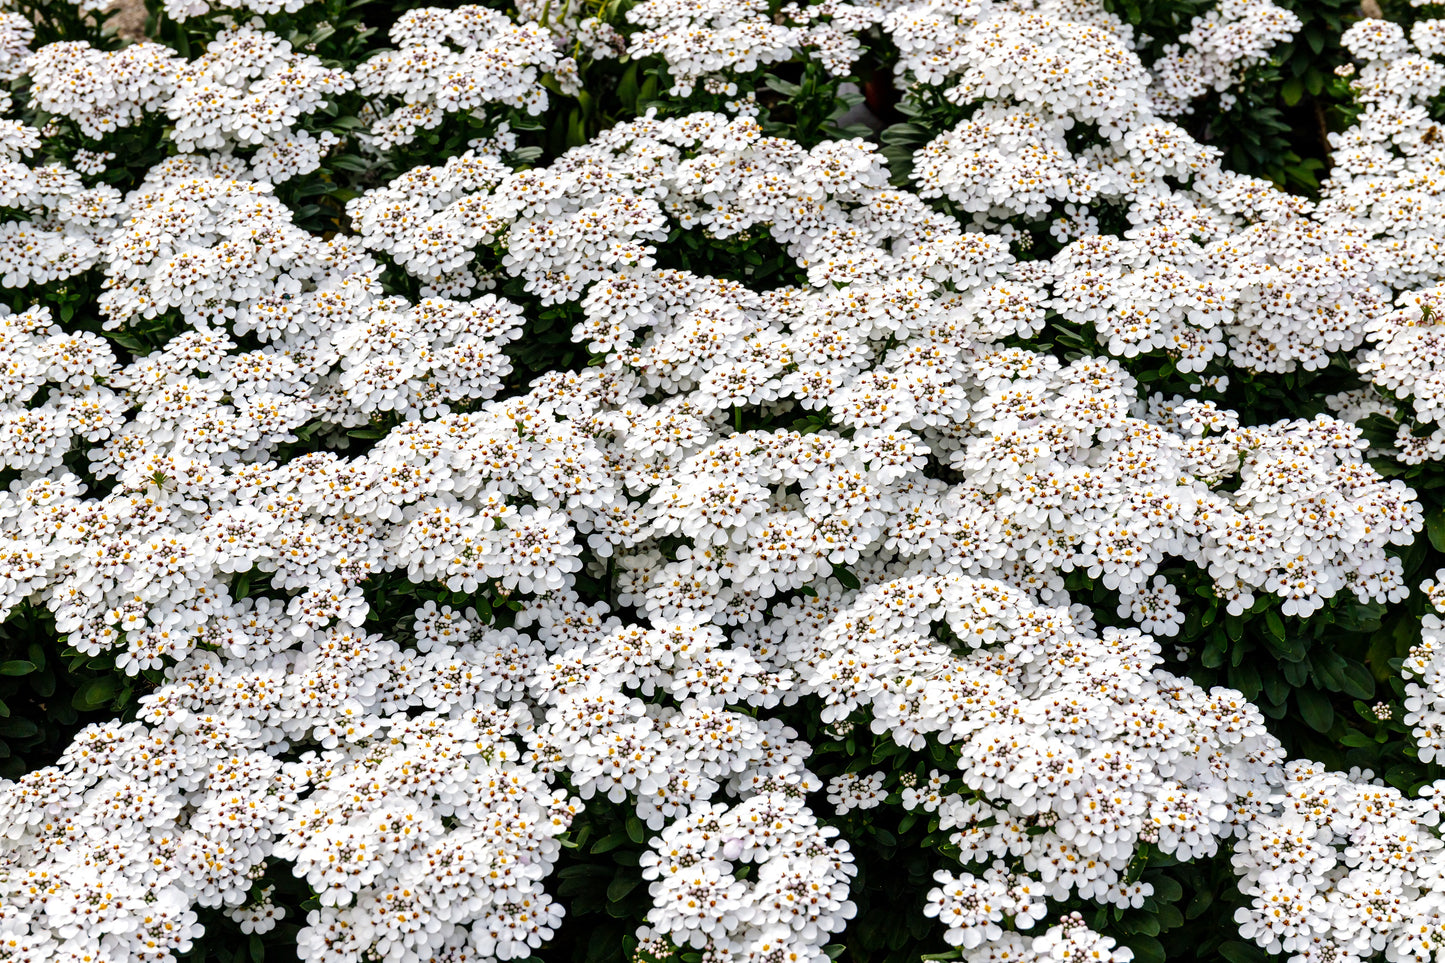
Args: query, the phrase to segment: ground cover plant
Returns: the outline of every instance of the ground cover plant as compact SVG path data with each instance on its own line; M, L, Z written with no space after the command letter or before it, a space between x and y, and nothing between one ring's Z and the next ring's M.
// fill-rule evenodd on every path
M362 0L149 0L143 28L122 34L95 0L9 0L0 24L0 960L36 963L467 963L499 960L731 963L1445 960L1445 21L1431 5L1182 0L560 0L433 5Z

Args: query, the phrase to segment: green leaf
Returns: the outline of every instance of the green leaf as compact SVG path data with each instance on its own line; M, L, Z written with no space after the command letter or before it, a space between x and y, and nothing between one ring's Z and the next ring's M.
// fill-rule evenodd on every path
M1134 932L1143 934L1150 937L1157 936L1160 930L1160 922L1157 917L1151 916L1143 916L1135 922Z
M1289 686L1296 688L1304 685L1309 676L1309 663L1304 661L1284 661L1279 664L1279 668Z
M1230 667L1227 673L1227 681L1229 686L1238 690L1249 701L1255 701L1262 687L1258 671L1252 663L1245 663L1238 667Z
M1203 914L1214 901L1214 895L1207 889L1200 889L1186 906L1185 915L1187 919L1194 919Z
M1265 640L1265 645L1274 656L1287 662L1302 662L1310 656L1309 643L1297 636L1287 636L1281 639L1271 638Z
M324 159L324 163L326 167L349 172L358 173L369 170L371 166L368 162L357 156L349 154L342 154Z
M35 671L38 668L35 663L25 660L11 660L0 663L0 675L7 676L23 676Z
M35 735L39 730L38 724L28 719L20 718L14 718L0 724L0 735L7 738L24 739Z
M1445 512L1436 512L1426 518L1426 528L1430 543L1437 551L1445 552Z
M1264 951L1256 945L1239 941L1230 941L1221 944L1218 951L1219 955L1229 963L1264 963L1268 958Z
M613 850L620 846L627 841L627 835L624 833L612 833L598 840L591 848L592 854L603 854Z
M1134 952L1133 960L1137 963L1165 963L1167 958L1165 950L1161 942L1151 936L1145 936L1130 940L1128 945Z
M1333 724L1334 710L1328 699L1319 692L1309 689L1299 689L1294 693L1302 719L1314 730L1321 733L1327 732Z
M617 99L621 105L630 110L635 110L636 102L640 91L640 87L637 79L638 69L638 62L632 62L619 80L616 92Z
M1342 690L1347 694L1356 699L1367 700L1373 698L1375 693L1375 680L1366 667L1361 663L1350 660L1341 673L1342 681Z
M1281 88L1281 98L1287 106L1295 106L1302 98L1305 91L1304 83L1298 78L1292 78L1284 83Z
M797 84L790 83L774 75L770 74L764 78L764 85L769 89L788 97L796 97L803 89Z
M607 899L611 902L615 903L623 899L642 882L642 879L629 873L615 877L609 884L606 891Z
M921 143L929 137L927 129L919 125L911 123L899 123L886 128L880 135L881 142L887 145L894 145L907 146Z
M836 563L832 567L832 575L846 588L852 590L856 590L860 588L861 584L858 578L846 568Z
M72 706L79 711L92 711L106 706L116 695L120 688L119 680L111 676L103 676L88 681L77 690L72 698Z
M1217 668L1223 664L1226 647L1226 640L1216 633L1210 640L1202 651L1200 658L1201 664L1206 668Z
M1244 623L1242 618L1231 614L1227 614L1225 622L1225 630L1229 640L1233 642L1237 642L1243 637Z
M1387 783L1406 793L1412 793L1415 789L1423 774L1419 766L1403 763L1392 767L1385 772L1384 777Z
M627 838L641 846L643 840L647 838L647 833L641 822L643 821L634 816L627 816Z
M1176 902L1183 897L1183 888L1177 880L1169 876L1161 876L1153 881L1154 889L1154 898L1166 903Z
M1281 616L1277 610L1271 608L1265 614L1265 627L1269 637L1282 644L1286 638L1286 630Z

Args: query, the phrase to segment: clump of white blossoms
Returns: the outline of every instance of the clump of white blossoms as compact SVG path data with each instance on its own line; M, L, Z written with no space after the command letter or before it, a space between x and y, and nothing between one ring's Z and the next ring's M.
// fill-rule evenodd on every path
M71 120L85 136L98 139L120 128L129 127L147 114L161 110L175 93L177 69L185 60L164 44L144 42L115 51L100 50L83 41L49 43L29 57L25 65L31 84L30 95L35 104L50 114Z
M262 15L281 13L295 13L308 5L312 0L162 0L162 8L167 16L180 22L212 14L233 14L248 13Z
M1445 53L1445 20L1420 20L1408 34L1396 23L1365 19L1350 27L1342 42L1362 64L1351 85L1362 111L1353 127L1332 137L1335 167L1323 186L1319 217L1347 225L1369 240L1372 255L1380 266L1380 306L1362 326L1369 348L1356 354L1356 367L1363 377L1404 404L1393 455L1409 465L1445 458L1445 431L1440 427L1439 284L1445 277L1445 252L1441 252L1445 226L1436 178L1445 150L1441 143L1441 128L1429 115L1427 105L1445 86L1445 67L1438 58ZM1382 412L1393 418L1396 413L1391 403Z
M862 709L874 732L891 734L898 743L920 749L931 736L958 750L958 773L939 774L938 796L927 803L968 861L980 861L997 873L1025 872L1032 901L1072 895L1128 906L1138 888L1125 882L1124 872L1141 838L1181 858L1211 854L1229 830L1237 804L1265 787L1283 754L1256 712L1234 692L1202 690L1159 669L1158 645L1135 630L1107 630L1099 637L1078 628L1065 609L1039 606L1003 583L958 576L914 576L864 590L852 598L824 597L795 606L778 648L784 664L796 666L802 686L825 699L824 721L854 717ZM1146 731L1125 724L1128 718L1150 718Z
M1421 762L1428 763L1439 757L1445 757L1445 625L1438 616L1445 614L1445 594L1441 591L1439 582L1445 581L1445 569L1420 586L1436 612L1424 616L1421 621L1420 641L1411 648L1403 661L1401 671L1406 680L1403 722L1411 727Z
M475 113L492 103L519 109L533 116L544 113L550 101L543 79L552 78L566 93L577 93L576 61L560 52L551 32L536 21L516 22L506 15L478 5L464 5L453 9L423 8L406 11L391 28L390 37L397 48L378 52L355 68L354 79L360 92L388 106L371 125L369 135L377 147L384 148L412 143L420 132L438 127L450 114Z
M22 218L0 221L0 286L11 288L42 284L69 278L95 267L122 210L121 192L107 185L86 186L81 173L56 163L37 167L24 160L40 148L39 131L19 123L0 121L0 205Z
M642 855L642 871L655 905L643 934L665 935L675 946L728 951L738 955L820 962L828 958L821 948L832 934L840 932L856 908L847 900L849 880L855 871L846 843L832 841L838 830L819 825L796 794L774 792L757 795L735 806L697 805L651 841L652 851ZM754 864L754 874L745 881L734 877L734 865Z
M198 58L189 63L163 44L139 43L116 51L101 51L83 42L51 43L28 59L32 100L45 111L73 122L84 136L99 139L109 132L138 123L148 115L164 114L170 124L168 140L179 153L245 151L252 155L253 176L275 183L313 171L339 137L328 130L315 134L300 127L306 117L354 86L348 72L327 67L315 56L294 51L289 43L256 25L242 25L221 30Z
M264 904L247 903L254 876L272 859L288 859L321 899L300 935L303 959L422 958L472 949L481 960L529 956L561 916L540 886L577 807L518 759L517 733L527 718L476 692L437 713L435 678L393 643L344 628L317 631L261 603L227 618L225 655L197 658L168 671L171 681L143 699L142 722L85 729L58 765L29 773L0 797L7 820L4 842L9 959L171 959L201 933L192 905L218 907L261 920L275 916ZM278 758L298 744L316 746L285 763Z
M737 92L736 80L769 65L790 60L800 53L818 60L833 76L847 76L863 48L857 34L880 21L882 12L874 6L830 0L816 4L787 3L775 16L764 0L645 0L627 10L627 21L642 28L627 39L627 53L633 58L656 57L665 63L673 83L669 93L678 97L688 97L700 81L709 81L709 90Z
M175 75L175 94L163 107L172 124L171 138L177 150L186 153L254 149L253 177L275 183L316 170L322 157L340 138L328 130L315 135L297 125L336 96L352 89L353 83L347 72L325 66L316 56L294 52L290 43L263 29L246 25L221 31L207 46L205 54L179 68Z
M953 8L902 6L891 12L884 26L902 54L896 67L902 81L941 88L944 99L977 110L915 153L913 176L925 197L947 197L982 230L1051 218L1054 236L1070 244L1053 259L1051 308L1093 332L1109 354L1126 358L1153 351L1165 351L1185 373L1202 371L1216 357L1251 371L1279 372L1326 367L1332 355L1360 346L1368 320L1379 310L1395 259L1348 219L1316 216L1308 202L1281 193L1266 182L1225 171L1216 150L1202 146L1167 118L1198 92L1183 92L1168 105L1157 102L1158 87L1133 49L1131 28L1085 4L1047 4L1025 13L1007 5L969 3ZM1237 16L1244 48L1219 62L1250 61L1293 28L1294 18L1267 4L1229 5L1195 25L1195 33L1219 32ZM1122 210L1129 225L1120 236L1100 234L1099 214ZM1231 66L1216 80L1199 64L1174 68L1211 84L1222 83Z
M1442 782L1430 783L1415 800L1359 771L1333 772L1305 760L1287 764L1283 786L1256 804L1232 860L1250 904L1235 912L1241 935L1295 963L1325 959L1354 960L1382 958L1393 963L1427 963L1437 959L1445 940L1445 891L1438 872L1443 843L1439 833Z
M1238 612L1262 589L1287 599L1288 613L1306 614L1347 587L1363 599L1398 599L1405 590L1386 546L1406 543L1422 523L1408 488L1373 476L1354 427L1326 418L1245 429L1230 416L1176 400L1155 406L1151 421L1118 365L1091 360L1064 366L1051 356L989 346L992 340L1037 329L1048 297L1036 274L986 235L969 233L884 184L879 157L860 141L827 142L809 151L762 137L754 121L699 114L680 121L637 121L568 154L551 168L500 180L490 172L462 195L446 172L401 180L350 205L365 243L395 256L421 277L465 278L472 246L502 241L505 268L546 301L580 299L586 318L575 334L610 354L605 369L651 390L690 392L688 410L624 406L605 431L664 432L641 449L617 434L630 473L648 472L658 493L641 512L625 568L641 579L621 596L671 619L685 611L730 622L760 618L757 602L881 550L920 567L1020 578L1019 557L1044 539L1053 547L1032 560L1027 577L1049 599L1063 570L1085 569L1128 598L1145 589L1166 555L1187 557L1207 570ZM724 235L766 223L814 285L757 294L737 285L650 267L668 216ZM817 408L825 404L852 439L785 435L710 442L733 407L761 405ZM949 487L928 481L920 471L930 456L967 474L971 482ZM693 543L686 558L660 558L643 539L680 535ZM692 310L667 304L685 291L702 303ZM691 439L671 440L685 414ZM1242 484L1230 495L1215 489L1236 477ZM786 500L759 482L772 476Z
M1163 55L1149 67L1156 80L1150 91L1156 110L1171 115L1192 112L1192 102L1212 91L1220 94L1226 106L1234 100L1229 90L1248 69L1266 61L1273 48L1291 39L1303 24L1296 15L1266 0L1221 0L1215 7L1194 18L1187 33L1164 48Z

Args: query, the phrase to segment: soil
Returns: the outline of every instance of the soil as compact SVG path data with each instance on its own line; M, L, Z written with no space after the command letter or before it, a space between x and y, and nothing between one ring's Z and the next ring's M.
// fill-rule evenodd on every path
M147 17L147 13L143 0L118 0L111 8L107 21L115 30L118 35L130 40L138 40L142 38Z

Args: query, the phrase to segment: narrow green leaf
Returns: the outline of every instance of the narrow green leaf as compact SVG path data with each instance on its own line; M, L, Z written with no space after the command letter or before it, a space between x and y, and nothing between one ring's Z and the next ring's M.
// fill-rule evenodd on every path
M1269 636L1278 642L1284 642L1286 638L1286 630L1280 613L1271 607L1265 614L1265 627Z

